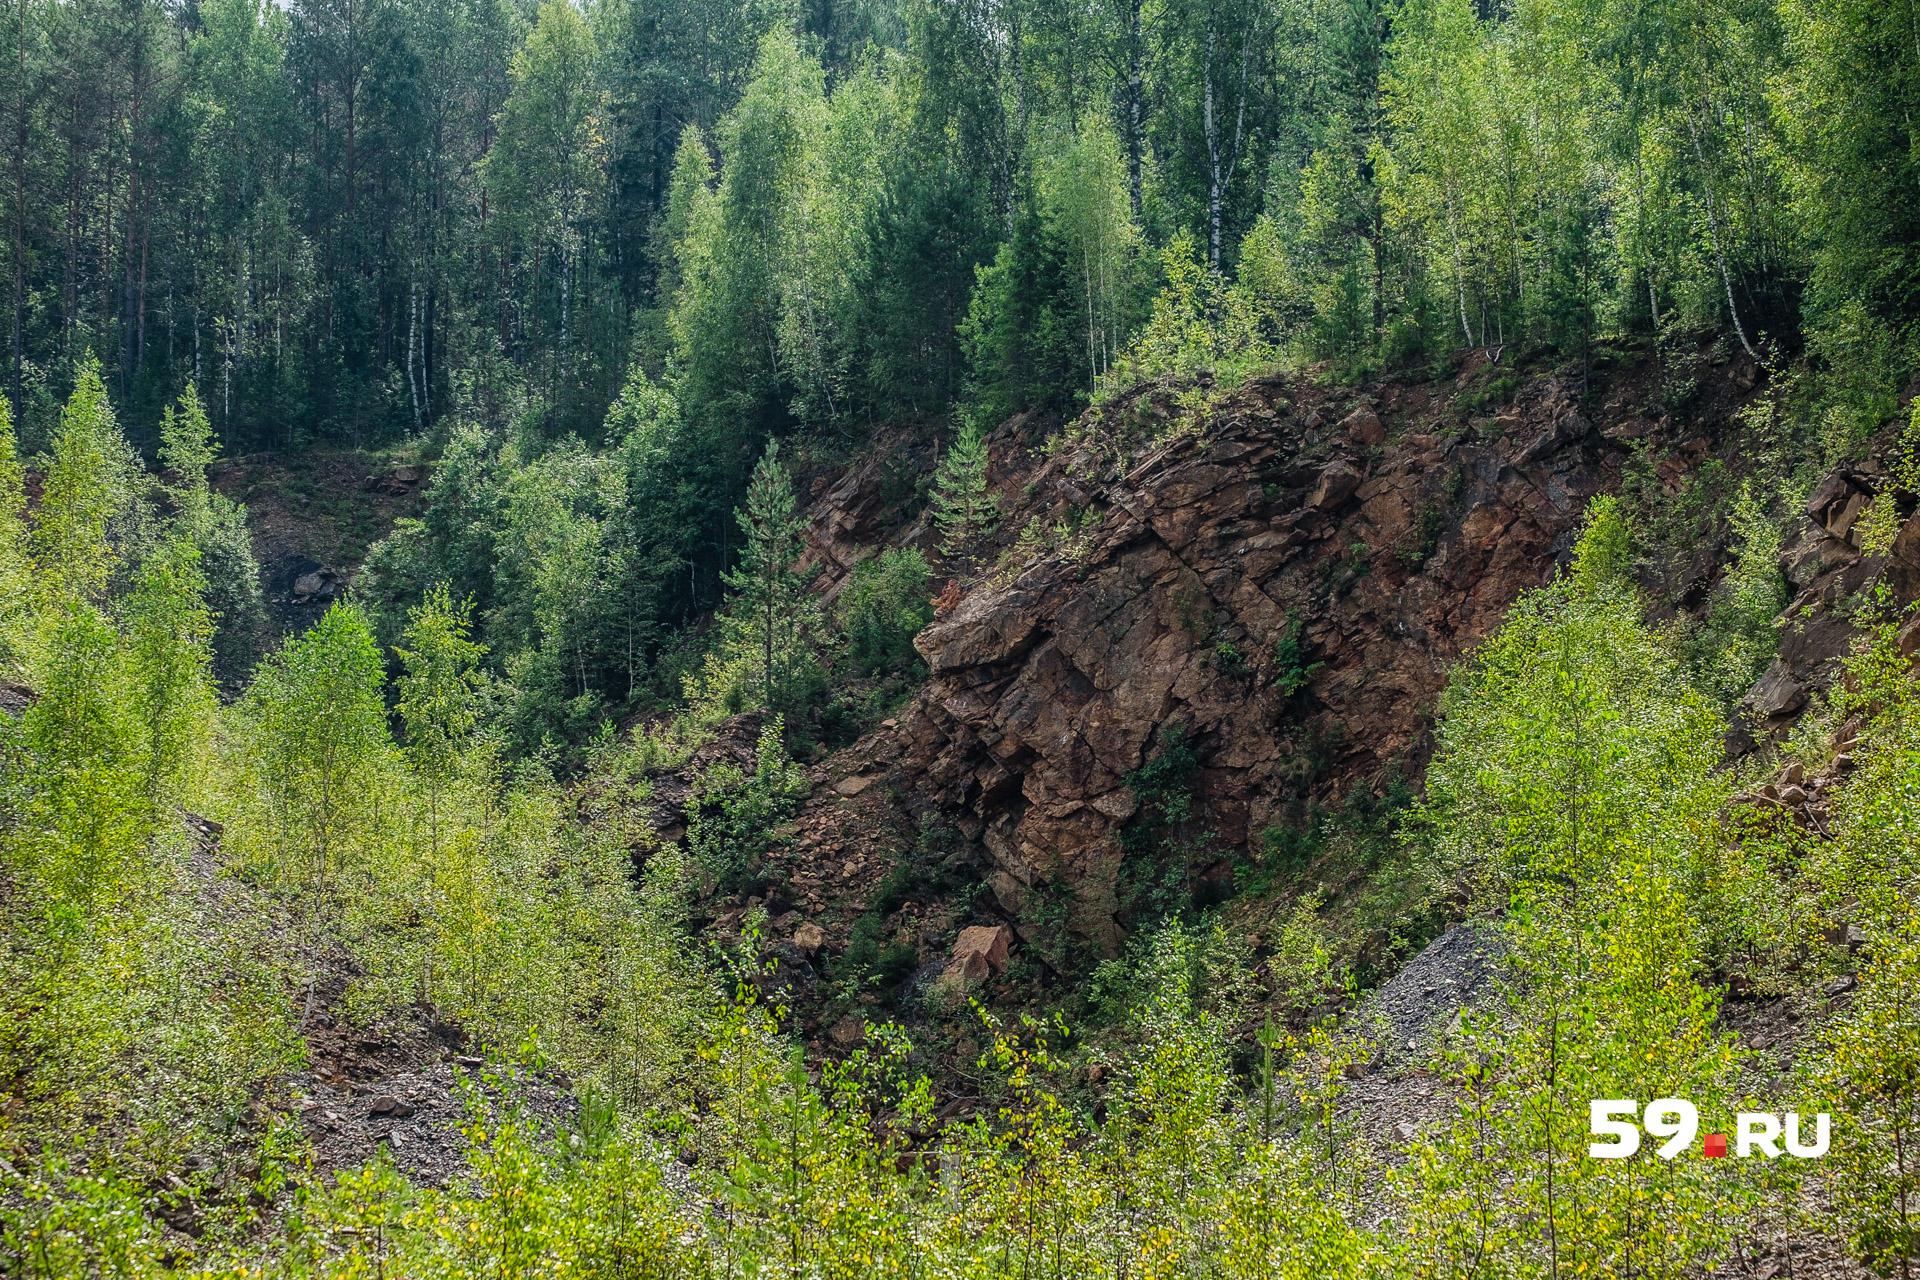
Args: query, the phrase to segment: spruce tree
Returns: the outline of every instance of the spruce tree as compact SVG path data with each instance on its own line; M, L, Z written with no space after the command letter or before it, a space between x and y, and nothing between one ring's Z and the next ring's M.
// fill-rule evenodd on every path
M728 646L747 660L753 697L759 706L783 714L795 708L803 678L816 662L811 646L817 629L817 607L796 564L804 548L803 528L790 476L778 458L778 441L770 441L752 476L745 503L736 514L745 539L742 555L724 580L735 595L727 609Z
M997 500L987 487L988 450L982 433L976 424L964 425L943 458L936 474L933 496L934 521L943 554L963 564L969 564L981 540L991 528L998 516Z

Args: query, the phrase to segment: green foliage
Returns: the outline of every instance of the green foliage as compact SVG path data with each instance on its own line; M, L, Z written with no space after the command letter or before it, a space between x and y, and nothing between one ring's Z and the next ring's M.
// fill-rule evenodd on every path
M991 260L977 267L957 334L968 368L962 422L988 429L1025 410L1065 414L1075 407L1086 357L1078 317L1085 306L1071 290L1068 262L1060 245L1046 233L1034 201L1022 201L1009 235Z
M751 774L726 761L710 767L698 780L686 803L687 833L686 844L694 863L724 891L740 891L756 882L775 826L797 810L809 790L804 772L786 754L782 721L776 716L766 720L760 731Z
M470 639L471 602L454 602L444 584L434 588L410 614L405 648L395 649L405 671L399 680L397 709L405 726L407 755L418 771L429 780L444 780L460 766L477 724L477 665L486 650Z
M1887 481L1858 519L1858 541L1863 554L1884 555L1891 553L1897 539L1904 503L1920 496L1920 403L1911 405L1888 462Z
M385 667L364 615L352 605L336 604L310 630L291 637L261 666L241 705L243 775L252 786L239 802L236 851L269 880L307 898L315 916L324 919L350 889L342 880L366 876L386 813L394 755L384 701Z
M1154 296L1149 317L1122 358L1100 382L1101 398L1109 398L1143 380L1163 378L1184 379L1209 371L1222 384L1235 385L1256 368L1273 363L1275 353L1262 338L1251 297L1202 260L1192 239L1181 231L1167 245L1160 256L1165 283Z
M205 770L210 744L207 737L214 705L210 676L213 618L203 598L206 583L198 568L198 553L191 545L177 539L164 544L142 564L124 602L126 642L139 713L144 720L146 784L148 803L161 808L202 790L191 777Z
M26 501L23 470L10 414L4 402L0 402L0 670L15 671L24 659L30 620L29 606L32 599L31 569L28 552L28 529L25 523Z
M1201 762L1182 725L1173 724L1161 729L1155 751L1124 780L1135 799L1137 809L1120 830L1120 842L1127 856L1116 892L1120 919L1126 924L1153 923L1179 916L1195 904L1196 878L1214 851L1214 840L1197 815L1195 789Z
M1709 703L1689 684L1675 656L1644 628L1627 568L1625 526L1611 502L1596 500L1567 576L1518 600L1500 634L1477 653L1445 693L1439 751L1429 772L1426 811L1442 876L1481 905L1502 902L1527 885L1570 893L1604 882L1619 848L1643 847L1700 852L1700 824L1725 800L1728 783L1713 774L1725 728Z
M1591 515L1568 576L1520 600L1504 628L1450 687L1423 815L1445 882L1487 907L1504 904L1512 968L1500 1014L1468 1027L1451 1063L1462 1101L1459 1119L1417 1147L1407 1175L1414 1213L1447 1226L1415 1247L1422 1266L1548 1269L1580 1261L1678 1269L1726 1248L1726 1223L1749 1191L1739 1180L1706 1175L1685 1160L1635 1167L1583 1158L1588 1123L1576 1099L1644 1095L1641 1079L1696 1102L1707 1124L1724 1125L1737 1096L1734 1047L1714 1024L1718 996L1704 972L1720 939L1697 923L1716 920L1716 820L1731 786L1716 770L1723 725L1639 618L1624 567L1624 532L1616 510L1602 506Z
M910 669L919 661L912 640L931 619L930 567L919 549L910 547L888 550L857 565L837 604L849 655L856 669L867 676Z
M984 434L975 423L963 425L943 455L935 475L932 499L933 521L940 538L941 553L965 567L971 565L980 552L984 539L991 533L998 518L998 497L988 487L989 454Z
M1077 284L1085 343L1086 386L1097 385L1120 352L1127 325L1129 274L1138 233L1129 206L1119 140L1101 117L1090 116L1041 153L1036 169L1036 199L1045 233L1058 245Z
M1691 644L1693 663L1701 686L1728 707L1738 700L1761 674L1779 647L1778 618L1788 601L1786 585L1779 570L1782 541L1780 529L1762 509L1750 490L1744 489L1736 499L1729 516L1735 540L1734 557L1710 605L1700 633Z
M797 563L804 548L803 525L790 477L779 459L778 442L771 440L753 476L745 504L735 513L745 541L738 561L725 580L732 593L717 623L718 640L697 677L687 680L688 701L726 714L755 709L798 718L807 712L823 680L818 651L822 628L819 605Z
M207 473L218 454L218 445L196 391L190 384L177 405L166 408L161 421L160 461L173 478L168 492L175 510L174 529L193 544L204 581L202 589L215 628L211 640L214 673L226 686L237 687L251 669L265 630L265 606L244 507L211 490Z
M1291 698L1305 686L1324 663L1308 660L1310 650L1304 635L1304 620L1295 609L1289 612L1285 626L1275 643L1273 662L1273 684L1283 699Z
M80 368L71 397L61 413L46 467L42 498L33 527L31 549L38 590L53 601L97 601L104 596L111 577L135 549L128 546L144 477L117 424L96 364L88 363Z
M444 582L453 597L472 601L474 636L487 647L489 674L515 673L499 713L515 745L530 749L546 737L579 736L613 708L680 690L652 666L671 629L709 600L712 458L703 459L671 390L636 369L608 414L609 451L596 453L576 440L498 442L476 427L454 433L427 487L424 514L404 520L372 552L355 588L384 642L398 643L410 612L430 589Z
M194 1161L211 1177L232 1177L235 1135L267 1082L297 1058L268 912L235 911L205 890L206 857L181 810L205 802L212 766L214 700L208 678L210 621L192 546L176 537L148 553L131 574L113 613L64 593L42 596L29 623L40 640L22 676L39 696L17 720L0 717L0 792L9 818L0 824L0 1006L0 1069L13 1084L14 1104L0 1127L0 1142L11 1152L37 1152L31 1166L9 1165L4 1231L10 1249L49 1276L83 1265L152 1265L158 1235L126 1180L156 1179ZM55 500L93 492L72 475ZM64 522L43 500L39 517L51 527Z
M1833 1113L1831 1158L1834 1216L1854 1255L1881 1274L1896 1274L1920 1254L1920 1241L1909 1208L1920 1193L1920 1163L1913 1148L1920 1137L1920 1012L1913 1003L1920 976L1920 934L1912 918L1890 922L1898 929L1878 942L1861 970L1861 988L1848 1009L1825 1031L1813 1075L1820 1105Z
M498 134L483 163L485 183L503 211L494 224L495 234L535 264L547 253L558 259L558 304L551 344L554 399L573 393L574 387L557 379L574 373L575 277L589 218L605 184L609 145L605 133L606 96L597 76L599 55L588 19L575 6L556 2L541 6L525 43L514 53L509 70L511 86L496 120ZM551 314L537 304L541 281L537 268L529 274L536 318ZM420 417L416 390L415 419Z
M1896 413L1903 387L1915 359L1911 344L1874 316L1859 299L1850 299L1835 306L1809 336L1809 346L1826 364L1820 383L1819 437L1828 465L1860 457L1864 445Z
M1585 1161L1584 1097L1689 1095L1717 1127L1770 1074L1747 1066L1718 1009L1728 979L1793 992L1849 963L1815 932L1864 934L1855 997L1824 1023L1799 1089L1838 1121L1823 1201L1861 1259L1892 1272L1914 1256L1916 739L1912 665L1878 607L1830 710L1855 730L1852 775L1806 833L1730 809L1721 715L1773 652L1780 541L1758 498L1808 462L1852 460L1897 409L1914 358L1915 56L1909 13L1856 0L1139 5L684 6L23 3L9 25L12 351L0 424L0 671L36 696L0 730L0 1267L29 1274L369 1276L821 1274L1253 1276L1707 1274L1801 1194L1792 1177L1692 1161ZM942 1124L898 1028L811 1069L737 962L738 998L717 1001L684 921L697 882L748 890L807 784L789 755L825 678L796 498L771 439L858 450L882 424L964 420L934 484L940 547L961 577L976 570L996 515L983 430L1027 409L1060 414L1087 385L1102 406L1072 433L1109 461L1204 420L1236 382L1287 360L1348 376L1469 346L1585 357L1609 337L1654 342L1671 408L1704 403L1721 356L1761 369L1746 493L1709 466L1640 533L1673 548L1733 528L1734 559L1697 632L1655 634L1641 616L1625 504L1596 503L1567 574L1524 599L1449 688L1426 799L1393 850L1401 793L1356 790L1245 870L1248 888L1286 890L1260 963L1226 930L1167 924L1095 977L1100 1036L987 1021L974 1119ZM465 1178L417 1189L380 1161L273 1201L302 1141L277 1110L325 977L341 977L348 1020L431 1019L580 1087L581 1114L552 1135L513 1108L511 1072L475 1092ZM396 527L345 604L281 647L231 709L264 623L243 512L207 484L218 444L286 450L411 433L444 442L423 513ZM1369 1037L1334 1014L1356 931L1398 947L1458 910L1495 917L1503 970L1493 1001L1420 1060L1458 1108L1386 1155L1348 1105ZM1116 898L1128 924L1186 913L1209 863L1195 747L1171 730L1135 773ZM851 665L896 691L928 609L925 559L895 551L857 570L839 614ZM685 854L651 836L647 771L686 765L701 722L764 709L753 767L715 766L694 787ZM917 854L881 884L840 963L855 987L903 980L918 953L885 929L913 886L978 878ZM682 625L722 606L690 715L630 746L597 727L681 690ZM1089 967L1064 882L1042 880L1022 941L1066 978ZM1025 532L1011 554L1080 555L1100 525L1098 506ZM1904 458L1861 528L1862 549L1885 552L1916 484ZM1293 616L1273 646L1274 686L1294 698L1316 668ZM1347 588L1380 552L1356 543L1327 554L1329 592ZM14 431L47 451L32 517ZM121 432L108 388L143 448L158 423L159 484ZM1476 411L1512 393L1499 373L1460 395ZM1221 639L1222 672L1262 665Z
M912 943L885 939L885 919L879 912L869 910L856 919L849 935L847 950L838 958L837 969L857 990L870 987L885 990L895 987L912 973L918 963L918 955Z
M209 494L199 519L182 531L197 551L199 571L205 580L204 596L215 627L210 641L214 674L225 687L237 688L250 673L263 643L267 625L264 599L245 508L219 494Z
M1816 315L1855 325L1844 313L1857 306L1869 318L1898 325L1910 323L1915 313L1912 257L1916 170L1912 155L1890 142L1902 132L1920 65L1893 12L1854 0L1831 4L1783 0L1777 13L1793 56L1787 63L1776 91L1795 212L1813 246L1810 299Z

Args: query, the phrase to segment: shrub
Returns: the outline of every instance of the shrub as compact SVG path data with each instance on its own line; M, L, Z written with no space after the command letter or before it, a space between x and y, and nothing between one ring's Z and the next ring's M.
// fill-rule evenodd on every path
M804 773L788 756L782 741L783 724L777 715L764 722L757 744L754 769L750 775L728 762L712 766L702 775L687 802L687 845L697 863L725 891L741 890L755 881L773 826L796 810L808 791Z
M918 661L912 640L932 619L932 604L928 595L930 568L917 548L898 548L859 563L839 602L841 623L851 661L862 674L877 675L892 671L905 671Z
M1317 661L1308 661L1309 650L1304 635L1304 621L1297 610L1290 610L1283 630L1275 643L1273 684L1282 698L1291 698L1303 688L1324 664Z

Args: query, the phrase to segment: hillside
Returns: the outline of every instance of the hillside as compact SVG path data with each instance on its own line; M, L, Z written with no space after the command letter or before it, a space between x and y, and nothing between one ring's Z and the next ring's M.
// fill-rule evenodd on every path
M44 1280L1856 1280L1910 1277L1920 1257L1920 31L1911 0L1098 0L8 0L0 38L0 1274Z
M1903 620L1920 584L1920 519L1893 428L1843 467L1793 482L1805 498L1770 512L1728 483L1774 390L1753 366L1707 345L1692 393L1675 404L1654 356L1627 348L1586 368L1468 356L1437 377L1403 374L1357 385L1270 374L1233 387L1154 382L1055 428L1018 416L985 439L981 477L998 517L963 556L897 476L934 449L907 436L896 453L805 462L810 503L793 502L791 583L848 637L893 636L864 674L832 654L854 711L819 714L808 764L788 758L773 720L698 691L726 668L689 669L693 710L636 718L555 775L491 773L501 740L435 756L433 742L473 732L487 687L463 610L442 599L412 610L399 647L401 744L388 737L383 664L351 607L311 610L223 720L216 823L119 795L158 857L126 883L177 964L215 967L228 999L195 1015L218 1056L133 1063L208 1117L182 1132L187 1170L129 1246L184 1260L202 1239L249 1249L289 1213L289 1182L351 1197L388 1167L449 1213L475 1213L473 1170L586 1141L654 1182L669 1219L709 1211L741 1093L702 1061L781 1092L785 1036L865 1090L910 1069L926 1079L856 1124L898 1157L1008 1106L1101 1110L1160 1070L1210 1071L1224 1101L1251 1042L1288 1054L1288 1133L1348 1144L1332 1168L1261 1174L1353 1201L1349 1229L1429 1202L1425 1178L1475 1095L1458 1055L1489 1054L1515 1088L1532 1050L1516 1039L1575 914L1544 932L1449 854L1493 796L1497 823L1562 821L1556 795L1530 799L1534 769L1587 768L1581 736L1518 762L1457 763L1596 716L1605 768L1573 788L1618 850L1694 849L1718 868L1663 908L1725 904L1693 954L1693 1031L1655 1041L1713 1088L1789 1097L1817 1078L1872 974L1879 869L1839 872L1887 832L1876 814L1919 624ZM160 610L159 631L120 658L71 629L63 648L120 675L20 685L7 722L20 751L47 753L110 687L190 689L159 654L212 624ZM1851 1276L1831 1183L1814 1179L1784 1202L1766 1189L1726 1241L1744 1267ZM951 579L909 630L868 622L878 566L921 546ZM356 480L375 513L403 506L385 542L431 535L455 462L444 460L415 495ZM679 1096L696 1127L606 1131L609 1103ZM253 530L270 596L284 541L347 536L271 513ZM744 983L734 1001L705 1006L695 936ZM32 849L61 823L30 783L11 841ZM1219 1046L1174 1049L1152 1010L1167 999ZM995 1029L1044 1012L1082 1028L1056 1047ZM138 1107L109 1113L86 1144L144 1142ZM156 497L185 522L210 498L187 475ZM1510 701L1545 674L1541 695L1588 707L1571 721ZM1244 1146L1251 1116L1227 1102L1207 1140ZM36 528L47 528L64 479L58 457L39 486ZM162 600L137 582L127 609L135 637ZM249 504L276 510L275 474L252 465ZM1056 1083L991 1082L1030 1054ZM253 1154L260 1143L297 1153L294 1174ZM1636 876L1701 876L1656 856ZM8 881L7 912L23 923L31 901ZM231 1013L282 1008L243 1033ZM1588 979L1569 998L1612 1000Z
M1495 631L1518 595L1547 581L1569 555L1588 499L1628 487L1649 510L1701 490L1701 465L1736 454L1738 413L1754 394L1754 370L1729 362L1682 415L1660 403L1652 361L1629 355L1597 373L1584 395L1551 365L1513 371L1471 358L1441 380L1407 377L1354 388L1283 378L1246 385L1186 422L1169 388L1149 388L1062 431L1069 442L1099 424L1102 453L1075 445L1048 452L1020 418L989 438L1003 516L988 562L915 640L928 679L875 728L811 768L812 792L768 866L765 901L781 936L822 925L828 942L810 949L815 969L829 968L855 922L879 903L881 931L938 969L958 928L1006 922L1033 951L1043 987L1066 979L1062 929L1083 964L1114 952L1140 918L1141 882L1166 870L1129 855L1125 834L1141 812L1135 777L1176 733L1193 760L1178 784L1192 799L1183 821L1195 844L1176 891L1214 902L1239 897L1241 881L1347 891L1371 866L1315 866L1303 843L1320 816L1420 784L1441 692L1458 661ZM1846 648L1851 629L1833 605L1880 575L1910 593L1909 548L1871 564L1813 519L1781 560L1798 598L1778 663L1738 715L1742 746L1783 736ZM925 515L887 521L885 468L869 463L825 482L807 516L816 590L831 598L870 547L932 543ZM1674 546L1649 547L1641 572L1657 609L1699 613L1724 572L1725 514L1707 501ZM1385 966L1444 922L1370 918L1350 944ZM920 848L923 824L946 830L952 847ZM1837 477L1817 497L1838 525ZM750 755L751 731L732 740Z

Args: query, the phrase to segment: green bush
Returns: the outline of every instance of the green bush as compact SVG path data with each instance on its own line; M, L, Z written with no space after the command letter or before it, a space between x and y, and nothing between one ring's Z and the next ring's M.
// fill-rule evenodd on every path
M783 725L778 715L765 721L758 740L753 771L750 775L731 763L716 764L703 773L686 803L688 847L696 863L725 891L742 891L756 881L774 825L797 810L808 791L804 772L790 759L783 744Z
M1297 610L1290 610L1280 637L1276 640L1274 651L1273 682L1282 699L1291 698L1303 688L1324 664L1317 661L1309 661L1309 648L1304 633L1304 621Z
M933 617L929 593L930 569L920 550L908 547L886 551L857 565L839 601L840 622L851 662L860 673L870 676L907 670L919 664L912 640Z

